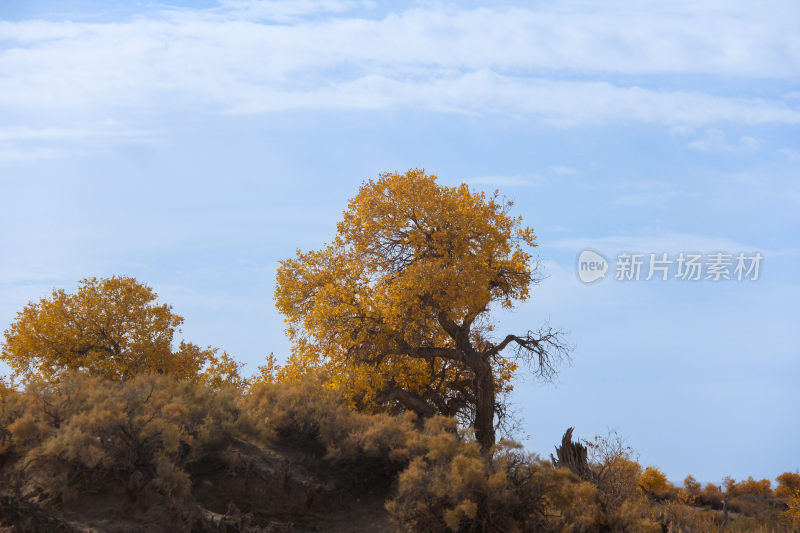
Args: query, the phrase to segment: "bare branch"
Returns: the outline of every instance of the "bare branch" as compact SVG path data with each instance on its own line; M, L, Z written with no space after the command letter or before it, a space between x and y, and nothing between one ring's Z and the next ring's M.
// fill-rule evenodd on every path
M572 346L564 340L565 332L551 328L548 324L535 332L530 330L524 335L507 335L504 340L483 352L483 356L490 357L498 355L510 345L515 351L514 358L532 367L533 373L538 377L545 380L551 380L557 373L557 364L563 360L568 359Z

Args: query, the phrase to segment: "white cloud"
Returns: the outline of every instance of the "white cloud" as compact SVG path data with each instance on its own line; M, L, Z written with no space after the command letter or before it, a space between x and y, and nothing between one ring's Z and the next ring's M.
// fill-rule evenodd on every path
M125 128L111 120L103 122L65 127L46 127L42 128L24 127L0 127L0 165L26 163L48 159L86 155L119 139L134 140L138 142L147 141L153 136L153 132Z
M270 91L265 88L255 88L240 95L242 99L230 109L235 113L257 113L292 109L371 110L412 108L447 112L512 114L532 116L548 123L565 127L587 123L630 122L665 124L701 124L718 121L731 121L752 124L773 123L800 124L800 110L794 110L762 100L719 98L696 92L663 92L634 87L618 87L606 82L573 82L503 76L488 70L431 80L397 80L381 76L370 76L307 91Z
M60 273L57 269L48 267L30 267L26 268L6 266L0 269L0 284L6 285L19 284L32 284L61 279Z
M576 173L575 169L567 166L561 165L554 165L549 168L553 174L560 175L572 175Z
M800 161L800 151L792 148L782 148L777 151L784 156L789 160L795 162Z
M30 21L0 23L0 33L9 45L0 52L0 109L110 117L139 111L206 110L258 113L296 109L375 110L410 108L446 112L519 114L562 125L614 121L628 121L677 125L720 121L798 124L800 111L785 101L713 95L694 89L648 84L646 76L680 74L718 75L792 79L800 73L800 47L792 23L800 8L791 4L713 3L700 7L685 1L659 7L647 2L614 2L601 9L570 0L533 8L484 8L469 10L433 6L381 14L376 7L368 19L349 12L362 3L332 0L324 2L260 2L231 0L214 9L154 11L115 24ZM638 85L614 81L613 74L644 74Z
M653 253L706 252L727 251L732 253L741 252L764 251L760 248L723 237L708 235L666 232L658 233L634 235L612 235L601 237L581 237L561 239L547 243L547 247L559 249L577 251L588 248L595 249L604 253L614 253L622 251L636 251L646 253Z
M91 138L114 137L145 138L153 133L147 131L123 129L111 122L92 124L77 127L51 127L43 128L21 127L0 127L0 142L43 141L59 141L82 140Z
M219 17L223 19L227 18L255 20L267 20L277 22L288 22L297 20L310 15L314 15L334 13L342 13L364 4L360 2L333 0L221 0L221 6L216 11Z
M69 150L58 148L36 147L16 147L6 148L0 147L0 165L4 166L14 164L27 163L49 159L80 155L84 153L76 150Z
M619 184L626 192L613 201L614 205L629 207L650 207L663 208L669 201L678 196L678 193L671 184L662 181L654 180L646 180L644 181L626 182Z
M733 142L729 141L724 133L717 129L708 129L704 135L690 142L687 146L698 151L709 152L724 152L736 154L744 154L751 153L759 149L761 145L761 141L751 136L741 136L738 141Z

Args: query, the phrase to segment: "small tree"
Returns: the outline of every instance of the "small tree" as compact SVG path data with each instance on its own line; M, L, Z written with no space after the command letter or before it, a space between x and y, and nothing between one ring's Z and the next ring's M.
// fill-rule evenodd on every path
M785 472L776 478L778 485L775 491L776 496L785 498L796 497L800 497L800 472Z
M502 202L498 196L471 192L467 185L448 187L437 184L436 177L414 169L404 174L388 173L364 183L345 211L333 242L320 250L303 253L280 263L275 294L278 309L285 315L294 351L282 375L288 379L316 368L329 373L334 384L347 390L355 405L409 409L426 416L438 413L468 419L484 452L488 452L495 443L495 417L503 405L498 398L510 389L510 381L520 362L532 364L533 373L546 380L554 375L557 360L568 353L559 333L549 328L496 338L490 312L497 307L509 309L530 296L530 288L537 280L528 249L536 245L533 230L522 225L521 217L509 215L511 202Z
M701 483L696 480L693 475L688 475L684 480L683 488L688 498L692 501L701 493Z
M638 480L639 485L643 491L649 494L658 494L666 492L670 488L670 484L665 474L656 467L654 466L648 466Z
M224 384L244 385L238 373L240 366L225 353L217 356L217 350L210 347L203 349L193 344L181 341L177 350L172 349L174 335L184 319L173 313L169 305L156 303L157 294L149 287L131 277L114 277L106 279L88 278L81 281L75 295L60 289L53 291L51 297L27 304L6 331L0 358L10 366L16 378L28 381L34 378L55 382L64 371L78 371L115 380L124 380L143 373L169 374L178 378L220 386Z

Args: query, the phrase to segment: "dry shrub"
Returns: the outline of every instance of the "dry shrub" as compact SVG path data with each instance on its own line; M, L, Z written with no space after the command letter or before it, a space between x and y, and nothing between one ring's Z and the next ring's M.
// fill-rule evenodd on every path
M752 476L738 482L727 476L724 480L729 498L729 506L730 510L750 518L754 518L760 524L776 527L782 519L779 512L781 502L776 499L771 487L771 483L768 479L755 480Z
M4 458L15 461L4 474L7 479L18 479L17 490L25 495L38 494L58 500L69 500L80 493L105 491L125 487L134 495L148 492L175 498L184 497L190 490L189 476L182 470L186 464L217 449L234 429L238 415L235 392L223 390L216 391L163 376L144 375L122 382L74 374L55 384L31 382L25 391L4 397L0 409L0 439Z
M247 413L249 430L261 439L310 451L356 482L397 479L397 494L386 504L392 519L401 529L412 531L594 531L602 524L610 524L613 531L648 531L654 525L640 505L643 500L636 486L639 464L627 462L637 468L628 472L619 457L606 466L605 487L622 499L629 497L628 486L638 498L635 503L618 502L610 514L605 512L596 487L591 483L582 481L567 469L558 469L534 456L523 454L515 444L502 442L491 460L481 453L471 433L459 431L455 418L436 417L425 420L423 427L410 413L402 417L359 413L349 408L336 391L326 388L320 379L311 376L298 383L264 383L255 385L241 398L241 410ZM627 484L625 488L617 486L622 477Z
M454 419L434 418L427 421L415 448L417 453L406 470L399 475L397 495L386 504L394 522L403 530L419 532L458 531L591 531L599 512L594 488L589 482L582 482L566 468L554 468L550 463L520 452L518 445L502 442L491 460L481 454L478 444L468 435L458 433Z
M297 383L260 383L253 386L241 399L241 410L247 413L247 426L252 435L267 442L288 445L313 453L338 470L339 474L353 482L363 483L382 480L389 482L410 460L417 439L416 419L412 412L400 417L386 414L371 414L359 413L348 406L338 391L325 387L320 379L313 375Z
M589 464L591 471L591 479L598 489L597 497L601 510L598 525L601 530L617 532L658 531L657 518L639 485L639 479L643 472L633 449L625 443L624 439L615 431L603 436L596 436L590 441L583 441L588 449Z
M258 436L268 440L286 442L303 446L316 446L323 450L328 446L344 439L352 430L358 414L341 401L336 391L326 388L322 380L312 375L297 383L258 383L251 387L241 400L242 409L247 413Z
M30 523L56 523L52 509L78 508L89 494L113 494L120 500L131 497L158 516L177 519L175 530L196 528L207 522L198 504L220 515L232 502L265 525L283 508L287 519L305 511L303 506L340 490L396 486L395 495L386 505L393 521L405 531L502 531L587 532L710 531L720 526L722 513L697 506L721 507L723 493L713 484L701 490L694 478L687 478L681 490L668 490L665 497L647 498L671 488L662 473L653 468L643 471L629 447L615 434L586 443L589 454L584 478L520 451L517 445L501 441L491 459L482 454L471 433L459 431L455 419L440 417L419 421L412 415L362 414L350 408L335 391L313 376L297 384L259 384L244 393L231 388L216 390L206 386L177 381L167 376L141 376L122 382L71 374L55 385L32 381L24 391L2 390L0 406L0 516L22 510ZM727 481L730 509L744 514L730 517L727 531L749 531L764 526L784 533L800 520L800 498L795 498L795 474L779 477L780 496L766 491L764 480ZM200 485L232 476L225 491L192 488L192 479ZM292 472L290 457L301 457L302 469ZM306 473L310 467L322 479L309 481Z
M719 513L712 511L699 509L695 507L677 502L667 502L663 506L654 508L654 513L659 522L669 529L667 531L678 533L704 533L718 530L720 524L722 519Z
M695 500L695 504L699 506L707 506L713 509L722 509L723 505L724 495L720 487L712 483L708 483L698 495Z

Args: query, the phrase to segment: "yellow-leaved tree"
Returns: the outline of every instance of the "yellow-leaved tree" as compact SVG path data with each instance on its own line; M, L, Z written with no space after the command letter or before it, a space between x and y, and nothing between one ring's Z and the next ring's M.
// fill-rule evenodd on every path
M490 311L499 308L511 308L529 297L531 285L538 280L529 250L536 245L533 230L522 225L521 217L508 214L511 204L494 195L472 192L466 184L452 188L438 184L436 177L418 169L402 173L387 173L363 183L338 224L335 239L320 250L304 252L280 263L275 294L278 310L285 315L293 351L286 366L276 371L278 379L291 380L311 371L322 371L360 408L410 409L425 417L436 413L459 417L474 427L476 438L487 454L495 443L495 422L504 405L500 397L511 388L510 381L519 363L531 363L533 372L544 379L554 376L556 362L568 352L559 332L548 327L496 338Z
M645 493L652 494L658 494L667 491L671 486L666 475L655 466L648 466L638 479L638 483L640 487Z
M156 303L157 294L148 286L130 277L114 277L105 279L88 278L81 281L77 292L71 295L63 290L54 290L50 297L26 305L6 331L4 341L1 346L0 357L13 371L13 376L24 381L35 379L56 382L64 372L76 371L120 381L144 373L168 374L180 379L206 383L215 387L226 385L243 386L244 382L239 375L240 365L224 352L219 356L218 350L210 347L204 349L192 344L181 341L177 349L173 349L173 337L184 319L173 313L169 305Z

